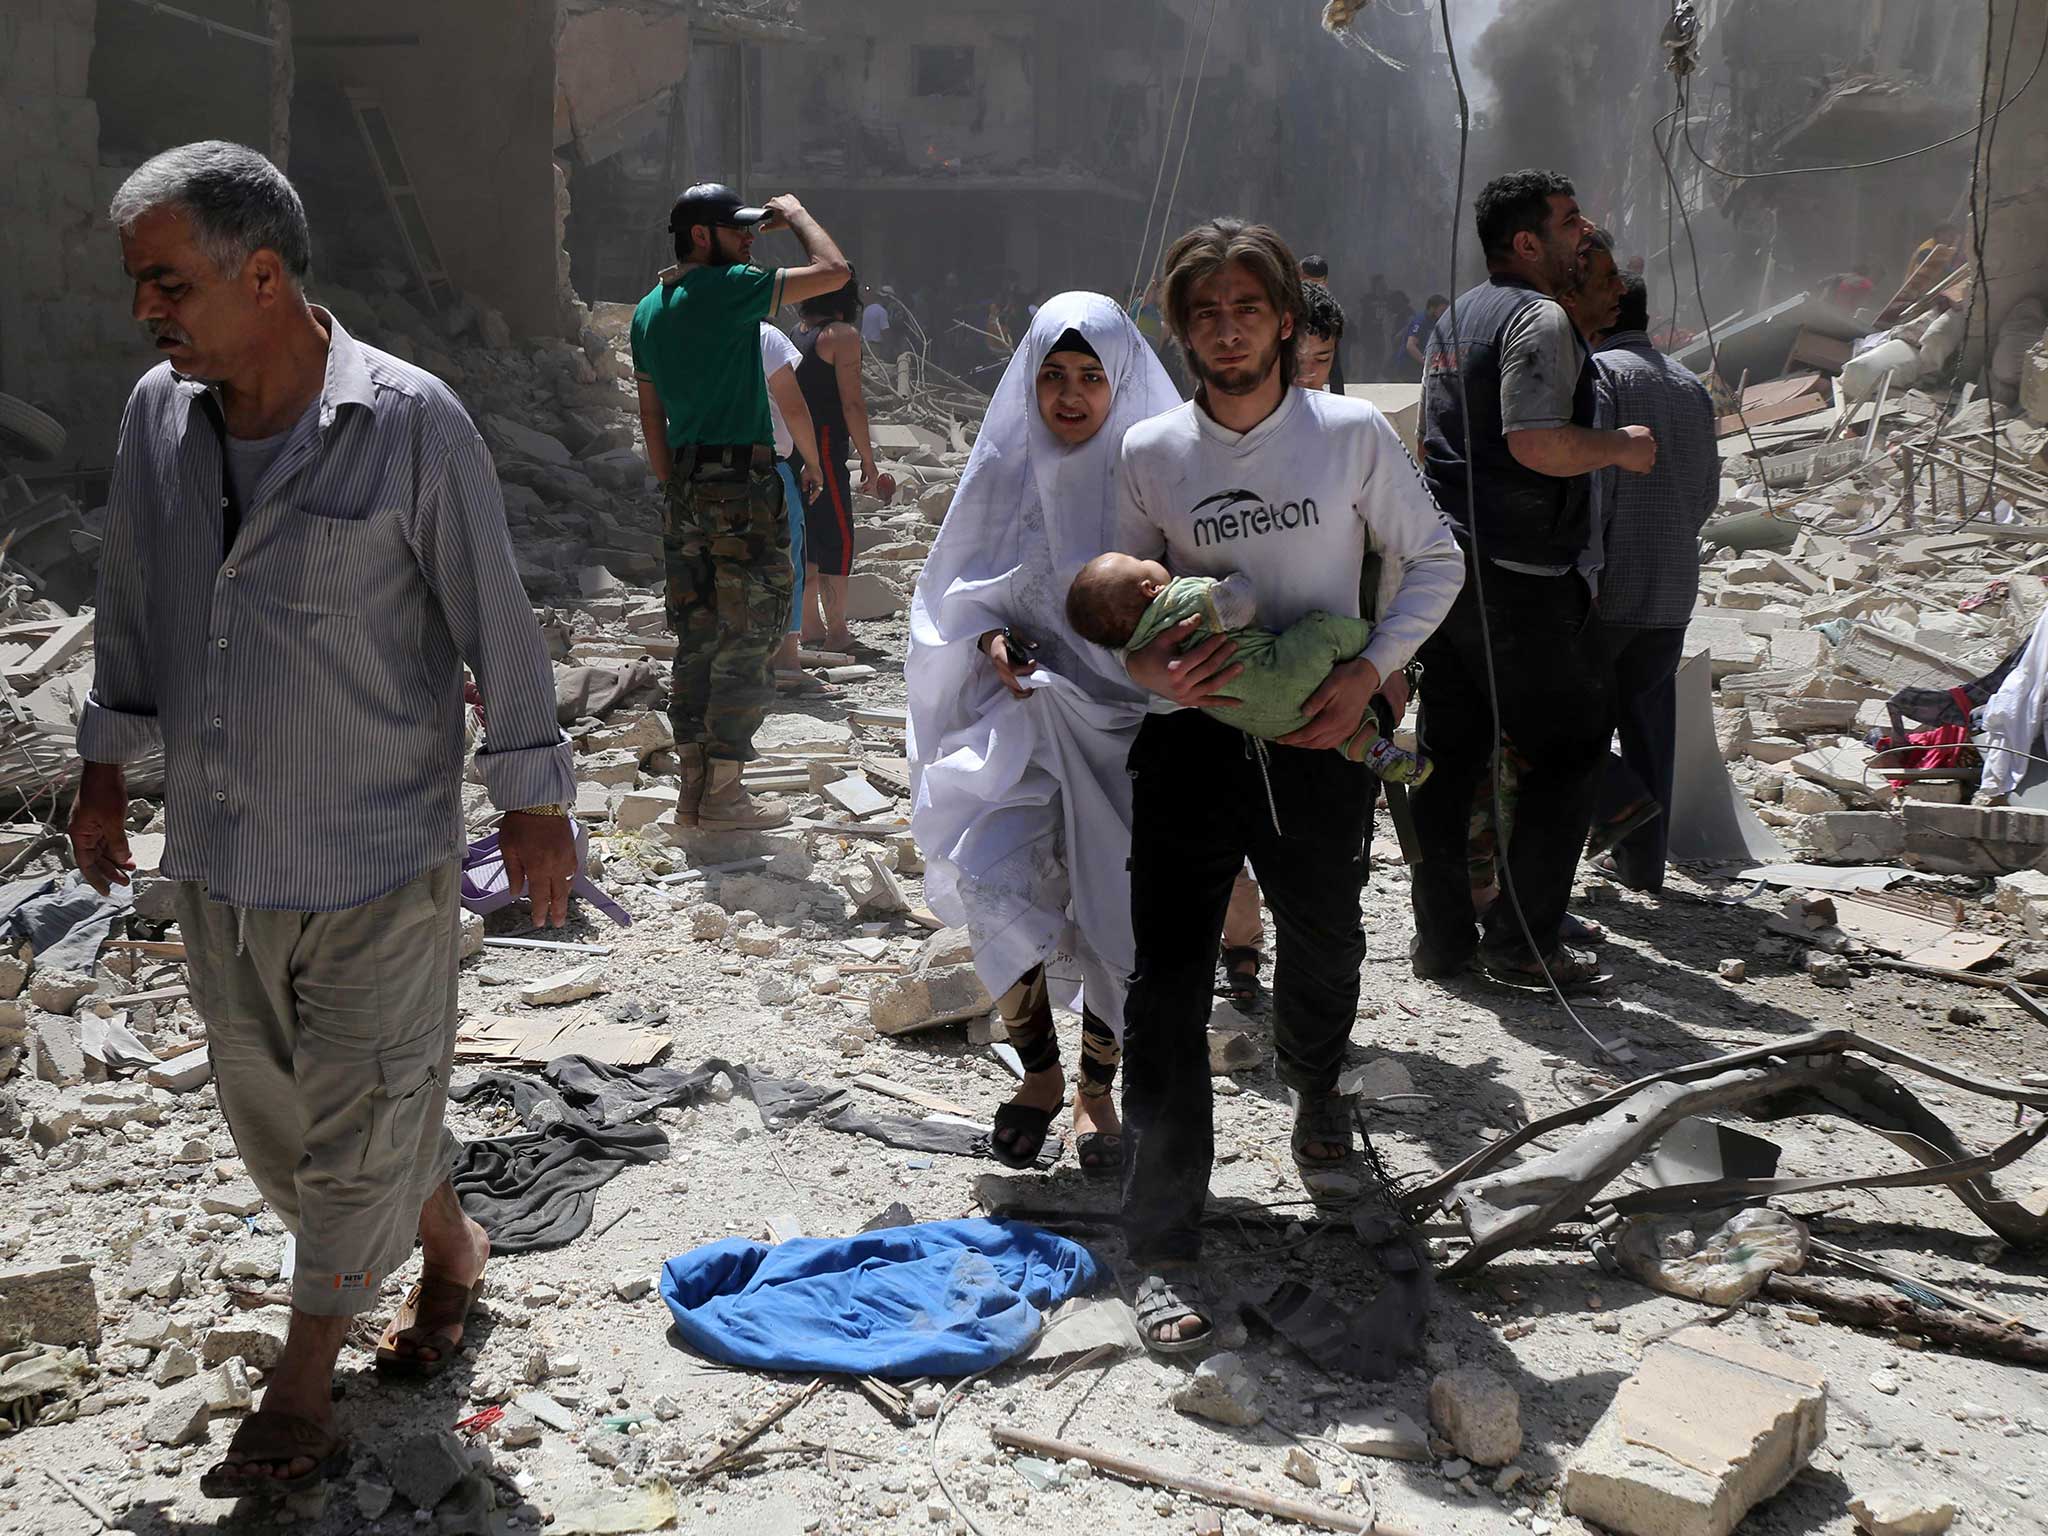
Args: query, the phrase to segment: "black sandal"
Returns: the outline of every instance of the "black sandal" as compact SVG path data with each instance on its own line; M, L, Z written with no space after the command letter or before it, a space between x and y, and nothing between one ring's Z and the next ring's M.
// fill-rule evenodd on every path
M1293 1158L1298 1168L1306 1172L1322 1172L1340 1167L1351 1158L1353 1146L1352 1104L1348 1096L1335 1092L1312 1095L1297 1092L1295 1113L1290 1142ZM1345 1150L1335 1157L1308 1155L1306 1148L1313 1144L1341 1144Z
M1257 1004L1261 990L1260 973L1264 958L1262 951L1254 946L1225 946L1220 957L1223 968L1223 978L1216 990L1217 994L1242 1011ZM1239 969L1247 964L1250 970Z
M1136 1295L1135 1314L1141 1336L1149 1350L1162 1355L1183 1355L1207 1350L1213 1343L1216 1330L1208 1308L1203 1283L1189 1266L1179 1265L1146 1274ZM1191 1316L1202 1324L1202 1331L1192 1336L1168 1339L1157 1334L1160 1326Z
M1120 1132L1091 1132L1081 1133L1076 1139L1075 1146L1078 1163L1083 1173L1097 1177L1108 1177L1120 1174L1122 1166L1122 1138Z
M1012 1101L999 1106L994 1117L990 1147L993 1156L1005 1165L1017 1169L1033 1168L1047 1138L1047 1132L1059 1109L1043 1110Z

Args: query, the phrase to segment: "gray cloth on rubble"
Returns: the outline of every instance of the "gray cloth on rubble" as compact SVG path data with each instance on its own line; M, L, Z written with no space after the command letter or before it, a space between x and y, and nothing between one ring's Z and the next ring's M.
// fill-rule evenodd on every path
M27 939L32 945L37 968L89 974L115 920L133 907L133 886L115 886L109 896L100 896L76 871L13 882L0 888L0 932Z
M817 1123L832 1130L867 1136L895 1148L947 1155L993 1158L992 1129L944 1121L920 1120L902 1116L862 1114L846 1101L828 1108ZM1034 1160L1038 1168L1049 1169L1057 1163L1063 1151L1063 1139L1056 1134L1048 1135Z
M627 697L642 690L657 688L662 680L662 671L652 659L642 658L623 666L592 664L555 667L554 676L557 721L565 726L583 718L605 718Z
M561 1246L581 1235L590 1225L597 1190L629 1165L665 1159L669 1141L660 1126L642 1122L657 1109L698 1103L721 1072L732 1081L736 1093L753 1101L767 1126L798 1120L830 1101L839 1092L798 1081L768 1078L714 1057L690 1072L656 1067L622 1068L578 1055L549 1061L540 1079L516 1072L488 1072L451 1086L449 1097L457 1103L504 1103L527 1129L520 1133L470 1142L462 1147L450 1176L465 1211L486 1228L497 1254L523 1253Z

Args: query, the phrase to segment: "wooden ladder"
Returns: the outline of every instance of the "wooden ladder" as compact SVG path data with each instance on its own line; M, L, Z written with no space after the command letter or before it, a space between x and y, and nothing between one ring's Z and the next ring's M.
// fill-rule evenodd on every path
M375 92L351 86L345 92L417 280L436 312L457 302L458 295L444 267L408 169L386 114Z

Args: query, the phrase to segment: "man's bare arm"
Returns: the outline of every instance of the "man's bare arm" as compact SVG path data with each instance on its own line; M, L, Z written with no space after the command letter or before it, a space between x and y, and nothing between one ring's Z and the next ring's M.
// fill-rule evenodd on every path
M861 376L862 338L852 326L842 325L833 329L844 333L834 338L833 364L843 412L861 465L863 491L874 495L877 469Z
M851 275L851 266L831 238L793 195L785 194L768 200L769 220L761 226L764 231L787 227L793 232L810 260L808 266L782 269L782 302L791 304L844 287Z
M639 411L649 466L657 481L665 485L673 471L673 460L667 439L665 409L653 380L643 375L637 378Z
M1542 475L1567 479L1614 465L1636 474L1648 473L1656 461L1656 443L1648 427L1630 426L1610 431L1567 425L1558 427L1521 429L1504 434L1510 453L1520 465Z
M801 477L821 484L824 469L816 439L815 427L793 368L783 366L768 377L767 388L783 419L804 469Z

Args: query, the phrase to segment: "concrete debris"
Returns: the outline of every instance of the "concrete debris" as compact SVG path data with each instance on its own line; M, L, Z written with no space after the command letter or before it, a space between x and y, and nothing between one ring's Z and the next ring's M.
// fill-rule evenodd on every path
M432 1510L469 1473L469 1460L461 1442L447 1430L408 1437L390 1448L384 1455L384 1474L394 1492L419 1510Z
M1331 1428L1330 1437L1343 1449L1351 1453L1387 1459L1420 1462L1432 1459L1428 1438L1414 1420L1398 1409L1362 1410L1340 1420Z
M239 1359L245 1367L267 1373L275 1368L282 1355L289 1324L289 1312L282 1308L267 1308L247 1313L211 1328L206 1334L202 1346L202 1360L208 1367L220 1366L231 1358Z
M608 989L605 966L593 963L561 970L522 986L519 991L520 1001L530 1007L552 1006L582 1000L599 995Z
M1940 1536L1949 1529L1956 1516L1956 1507L1952 1502L1935 1498L1922 1492L1893 1489L1880 1489L1851 1497L1849 1508L1858 1530L1868 1536Z
M1429 1388L1429 1416L1431 1424L1449 1440L1459 1455L1480 1466L1497 1467L1511 1463L1521 1452L1520 1398L1510 1383L1494 1371L1479 1367L1461 1367L1435 1376Z
M247 1411L252 1401L252 1385L244 1362L238 1357L230 1357L204 1375L200 1383L210 1410L215 1413Z
M1223 1351L1202 1361L1191 1377L1171 1394L1171 1406L1180 1412L1231 1427L1247 1427L1263 1421L1264 1411L1258 1402L1258 1388L1237 1354Z
M1290 1449L1284 1461L1283 1470L1286 1476L1308 1488L1321 1488L1322 1482L1320 1470L1314 1458L1304 1449L1298 1446Z
M0 1352L27 1343L66 1346L81 1344L97 1347L101 1339L101 1316L90 1263L73 1263L0 1270Z
M193 1444L205 1438L210 1415L207 1399L203 1390L197 1387L187 1387L160 1400L148 1417L144 1432L150 1443L172 1448Z
M1801 1361L1722 1330L1695 1327L1651 1346L1577 1453L1566 1471L1563 1496L1567 1511L1625 1536L1727 1536L1754 1505L1782 1488L1807 1463L1825 1435L1825 1373Z

